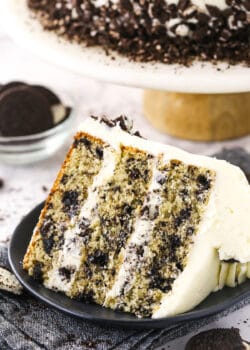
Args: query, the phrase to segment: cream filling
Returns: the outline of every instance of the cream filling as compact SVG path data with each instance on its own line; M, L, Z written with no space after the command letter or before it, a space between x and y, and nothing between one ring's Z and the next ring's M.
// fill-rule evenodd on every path
M66 115L66 107L64 105L60 104L56 104L51 107L51 109L53 117L53 121L54 125L56 125L60 123L65 117Z
M149 242L151 237L150 234L152 232L155 222L154 220L146 219L142 217L138 217L134 225L134 230L125 249L122 253L123 257L123 262L115 279L115 281L111 289L107 292L106 299L103 305L108 305L110 298L114 298L120 295L120 294L126 283L126 291L132 286L133 282L135 276L133 272L138 266L138 255L137 257L135 246L139 247L144 246ZM161 186L158 182L159 177L166 176L166 174L158 170L159 163L159 159L155 157L153 167L153 172L151 181L146 198L144 201L143 206L149 206L149 216L154 214L157 208L161 204L162 200L160 193ZM144 255L148 255L145 249Z
M104 185L113 175L117 162L118 152L111 148L106 146L104 149L104 154L103 163L101 169L94 179L93 184L89 187L87 199L82 208L79 217L71 222L71 228L66 231L65 233L63 246L59 253L59 257L54 263L52 269L49 271L47 280L44 283L46 287L65 292L69 291L74 281L77 272L81 265L82 249L84 245L82 236L80 237L81 230L79 225L82 219L92 222L95 215L94 213L98 200L98 187ZM66 280L63 275L59 271L60 268L66 268L74 271L69 280Z

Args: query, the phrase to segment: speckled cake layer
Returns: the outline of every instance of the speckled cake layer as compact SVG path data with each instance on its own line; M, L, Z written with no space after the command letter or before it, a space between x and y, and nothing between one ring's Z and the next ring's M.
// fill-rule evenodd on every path
M128 120L122 117L112 121L105 118L99 119L92 117L83 124L83 132L78 133L48 198L37 225L23 263L24 269L47 287L83 301L94 302L113 309L132 313L139 317L160 317L187 311L205 298L210 292L221 289L226 285L233 287L250 277L250 205L250 188L242 172L236 167L222 161L192 155L172 147L147 141L134 133Z
M77 1L65 0L27 0L29 7L37 13L44 27L81 44L94 45L102 45L106 51L115 50L135 60L142 61L158 61L168 63L175 63L188 64L194 59L214 61L224 60L233 64L242 62L250 66L249 34L250 26L250 0L125 0L81 0Z

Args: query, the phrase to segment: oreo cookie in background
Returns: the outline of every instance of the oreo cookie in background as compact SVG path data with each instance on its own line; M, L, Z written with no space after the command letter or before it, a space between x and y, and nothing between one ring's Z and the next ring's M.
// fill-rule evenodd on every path
M239 329L234 328L228 329L224 329L214 329L200 333L189 340L184 350L250 350L250 346L248 342L243 340L240 335Z
M57 125L69 116L71 109L63 105L63 104L57 95L46 87L35 85L31 85L16 81L0 86L0 135L7 137L24 136L36 134L50 129Z
M242 170L245 174L250 184L250 153L249 153L244 149L240 147L236 147L234 148L228 149L224 148L218 153L213 155L215 158L228 161L228 162L241 168Z

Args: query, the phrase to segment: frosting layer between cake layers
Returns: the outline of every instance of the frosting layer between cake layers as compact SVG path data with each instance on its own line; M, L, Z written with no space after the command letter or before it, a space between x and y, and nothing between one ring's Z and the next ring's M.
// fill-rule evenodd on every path
M39 275L47 287L64 292L69 296L93 301L111 308L131 312L140 317L162 317L187 311L198 304L210 293L221 288L225 285L233 286L244 281L250 274L250 188L245 177L240 169L226 162L202 156L192 155L176 148L145 140L133 134L121 117L115 122L104 119L97 120L90 118L81 126L84 132L78 135L41 216L24 261L24 267L33 276Z
M28 0L29 7L37 12L45 28L56 32L60 35L65 36L71 40L89 45L102 45L106 50L110 49L117 51L133 59L141 61L159 61L169 63L176 63L189 64L193 59L206 60L225 60L231 63L238 63L243 62L249 65L250 61L249 43L250 7L249 0L125 0L82 0L75 2L68 0L46 0L42 2L38 0Z

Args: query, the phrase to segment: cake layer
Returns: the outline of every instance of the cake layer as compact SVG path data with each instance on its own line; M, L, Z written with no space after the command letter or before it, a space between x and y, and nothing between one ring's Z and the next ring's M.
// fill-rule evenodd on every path
M194 59L215 61L225 60L233 64L243 62L250 65L249 38L249 14L250 8L247 0L166 0L110 0L82 0L75 2L67 0L47 0L43 1L35 0L27 0L29 7L37 13L45 28L49 30L55 31L73 41L89 45L101 45L107 50L115 50L133 59L141 61L159 61L167 63L177 63L188 64Z
M66 233L72 226L79 214L82 206L86 200L88 193L88 188L92 183L96 174L99 172L101 165L104 143L100 140L88 136L83 133L79 133L76 137L75 142L69 152L46 202L46 203L34 232L30 245L24 259L24 268L32 275L38 279L46 280L51 267L59 253L60 250L65 243L66 237Z

